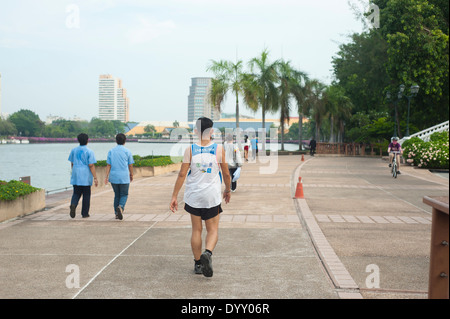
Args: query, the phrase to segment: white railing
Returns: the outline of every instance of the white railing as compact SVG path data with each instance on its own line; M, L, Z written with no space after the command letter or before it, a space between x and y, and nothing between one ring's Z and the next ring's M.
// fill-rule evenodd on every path
M413 137L418 137L424 141L429 141L430 136L434 133L438 132L449 131L449 121L445 122L427 129L417 133L411 135L400 140L399 143L401 144L405 141Z

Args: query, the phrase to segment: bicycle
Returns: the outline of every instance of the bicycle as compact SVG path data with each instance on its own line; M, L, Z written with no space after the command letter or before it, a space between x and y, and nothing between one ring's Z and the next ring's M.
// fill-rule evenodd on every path
M391 171L393 178L397 178L398 174L398 171L399 163L397 163L397 154L400 154L400 152L396 151L392 151L390 152L394 154L392 165L392 169Z

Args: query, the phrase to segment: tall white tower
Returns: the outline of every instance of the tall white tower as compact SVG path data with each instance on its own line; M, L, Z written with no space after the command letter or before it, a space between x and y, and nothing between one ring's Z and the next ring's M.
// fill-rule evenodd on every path
M99 75L99 118L103 120L119 120L123 122L129 122L129 99L127 96L127 91L122 86L122 80L111 75Z

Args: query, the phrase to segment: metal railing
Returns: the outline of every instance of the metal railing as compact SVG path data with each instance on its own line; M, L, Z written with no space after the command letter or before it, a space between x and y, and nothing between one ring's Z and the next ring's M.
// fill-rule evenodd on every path
M399 142L401 144L405 141L413 137L418 137L424 141L429 141L430 136L434 133L438 132L449 131L449 121L447 121L417 133L411 135L407 137L402 138Z

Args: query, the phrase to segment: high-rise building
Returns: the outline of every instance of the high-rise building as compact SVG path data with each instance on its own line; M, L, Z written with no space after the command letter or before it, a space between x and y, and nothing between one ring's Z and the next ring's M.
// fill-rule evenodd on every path
M220 114L218 110L214 108L210 101L209 96L211 90L212 82L212 78L202 77L196 77L191 79L192 81L190 88L190 92L188 98L188 122L192 122L196 120L201 117L206 117L210 118L215 121L220 119Z
M103 120L118 120L124 122L129 122L129 99L127 96L127 91L122 86L122 80L118 78L111 75L99 75L99 118Z

